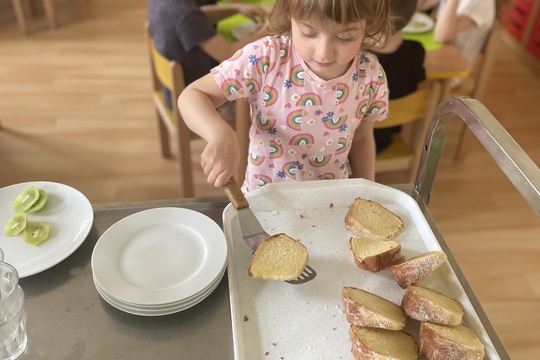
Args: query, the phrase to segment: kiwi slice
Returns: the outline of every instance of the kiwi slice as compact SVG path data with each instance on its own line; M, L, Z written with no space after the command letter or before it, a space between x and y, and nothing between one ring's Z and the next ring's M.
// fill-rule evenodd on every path
M13 205L13 209L18 213L25 212L33 206L38 201L40 196L38 188L32 186L24 190L18 194L14 201Z
M29 223L24 230L23 235L23 239L25 242L34 246L38 246L49 238L50 232L50 225L42 222L37 222L33 223Z
M43 209L43 208L47 202L48 198L48 197L47 193L43 190L42 189L38 189L39 193L39 197L38 201L27 210L27 212L37 212Z
M5 235L8 236L15 236L19 234L26 228L27 224L27 215L24 213L17 213L6 223L4 227Z

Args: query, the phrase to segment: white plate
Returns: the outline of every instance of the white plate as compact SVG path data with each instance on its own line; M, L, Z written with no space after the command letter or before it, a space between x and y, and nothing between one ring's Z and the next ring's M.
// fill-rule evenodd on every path
M231 31L231 35L237 40L241 40L251 35L256 32L256 31L260 25L256 23L252 22L244 22L240 24L239 24L232 29Z
M101 291L100 294L104 293L108 298L127 307L131 307L137 309L141 309L146 311L151 310L156 310L169 309L173 307L177 307L186 304L191 303L201 297L201 295L205 294L211 289L210 293L218 285L222 278L224 274L227 267L225 263L223 268L218 275L217 278L198 293L175 302L163 304L143 305L134 303L126 302L121 299L117 299L109 294L102 288L97 279L93 276L95 286Z
M434 27L434 22L432 18L428 15L421 12L419 12L414 14L410 22L401 30L405 33L413 34L426 32L430 30Z
M43 189L48 195L48 202L41 211L34 213L28 213L28 222L40 221L48 223L51 227L51 234L49 239L37 247L27 244L22 240L22 236L8 237L4 235L3 227L0 236L0 247L5 252L4 261L11 264L17 269L20 278L36 274L50 268L59 263L73 253L85 240L92 226L94 217L92 206L86 197L79 191L66 185L57 183L40 181L38 182L30 182L17 184L0 189L0 222L3 226L15 213L12 207L15 197L22 191L31 186Z
M143 306L138 306L124 303L112 297L103 290L94 276L94 283L97 291L104 300L112 306L120 310L134 315L147 316L160 316L173 314L182 311L186 310L196 305L208 297L217 287L220 283L224 275L226 267L224 269L212 284L206 289L199 294L188 301L178 303L164 306L151 306L147 307Z
M227 243L222 229L210 218L196 211L180 208L156 208L135 213L117 222L102 234L93 251L91 263L94 276L107 294L122 302L140 305L158 305L173 304L201 292L218 277L227 259Z

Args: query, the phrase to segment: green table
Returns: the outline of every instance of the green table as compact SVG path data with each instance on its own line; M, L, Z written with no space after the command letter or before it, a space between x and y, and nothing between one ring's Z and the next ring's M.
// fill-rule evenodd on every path
M217 27L218 33L225 37L227 41L232 42L237 41L232 35L232 29L241 23L253 21L251 19L241 14L236 14L218 22ZM244 0L241 2L257 5L263 7L269 11L272 7L276 0ZM224 4L227 2L218 2L218 4Z
M414 40L419 42L422 44L426 51L430 51L435 50L441 48L443 44L434 40L434 33L433 29L427 32L417 33L404 33L404 38L408 40Z

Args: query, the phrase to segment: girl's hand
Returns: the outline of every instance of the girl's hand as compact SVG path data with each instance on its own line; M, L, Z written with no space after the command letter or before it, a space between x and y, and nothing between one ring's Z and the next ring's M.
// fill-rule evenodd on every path
M225 185L231 177L237 173L239 167L240 153L238 141L234 130L231 128L210 140L205 147L201 155L201 165L204 173L207 177L207 182L217 187L221 187Z

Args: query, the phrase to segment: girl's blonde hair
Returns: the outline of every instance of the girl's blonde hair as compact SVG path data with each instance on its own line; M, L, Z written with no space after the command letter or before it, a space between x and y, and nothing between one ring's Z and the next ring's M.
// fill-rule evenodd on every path
M323 24L328 21L332 21L336 23L345 25L365 21L365 37L375 39L386 39L391 35L393 30L392 23L389 12L389 0L276 0L275 4L269 18L269 31L275 34L287 34L291 32L291 18L299 20L309 19L317 23ZM378 42L374 41L369 44L374 45Z

